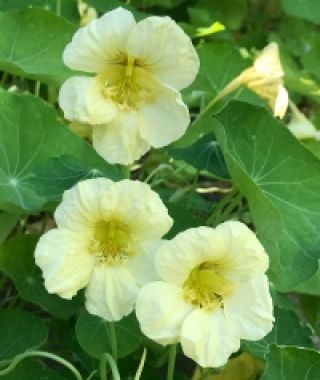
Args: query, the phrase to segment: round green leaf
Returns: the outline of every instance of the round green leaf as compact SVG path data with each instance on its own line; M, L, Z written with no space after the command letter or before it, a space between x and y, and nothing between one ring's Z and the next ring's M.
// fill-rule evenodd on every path
M302 325L297 315L292 311L279 308L275 308L275 323L271 332L260 341L245 342L245 347L255 356L263 359L269 350L269 346L273 344L282 345L287 345L305 347L313 347L313 343L311 339L312 332L309 327Z
M33 8L15 11L0 12L0 69L13 74L20 75L58 85L72 75L72 71L65 66L62 61L62 54L65 47L72 37L77 27L66 20L54 14L43 9Z
M242 193L248 200L253 220L260 238L271 258L270 275L278 290L285 291L296 289L303 284L317 272L320 255L319 246L320 241L319 232L317 227L320 223L320 161L308 150L278 121L266 109L239 102L234 102L226 107L218 117L219 123L215 124L216 135L223 151L229 171L235 183ZM319 294L320 287L318 282L317 286L304 288L307 292Z
M1 377L1 380L65 380L59 374L48 368L46 368L41 364L30 359L26 359L26 360L20 363L13 371L6 375Z
M33 181L34 171L48 159L67 154L85 166L89 166L93 169L100 170L111 179L120 179L119 170L102 159L88 143L74 134L58 121L56 113L53 108L41 100L30 95L15 94L0 89L0 105L1 109L0 118L0 208L9 210L35 211L42 207L49 199L40 195L43 187L37 188L37 183ZM60 171L62 178L65 172Z
M111 324L108 322L98 317L83 311L78 320L76 326L76 335L79 343L86 352L93 357L100 359L102 354L107 352L111 353L111 343L110 339L111 335L110 328ZM117 347L118 357L125 357L137 349L141 341L142 337L139 326L134 314L132 314L117 322L113 322L117 339Z
M46 342L48 335L48 330L42 321L31 314L20 310L0 310L0 360L11 359L18 354L22 353L27 350L34 349L39 347Z
M320 353L316 351L308 349L304 349L299 347L285 347L287 346L280 347L272 346L270 352L266 358L267 364L266 371L260 380L273 380L277 379L286 380L316 380L320 379Z

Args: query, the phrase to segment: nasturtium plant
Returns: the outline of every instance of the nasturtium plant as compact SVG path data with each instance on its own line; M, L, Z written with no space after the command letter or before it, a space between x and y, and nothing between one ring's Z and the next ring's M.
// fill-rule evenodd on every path
M320 41L319 37L320 5L319 0L112 0L0 0L0 379L9 380L189 380L320 380L320 234Z

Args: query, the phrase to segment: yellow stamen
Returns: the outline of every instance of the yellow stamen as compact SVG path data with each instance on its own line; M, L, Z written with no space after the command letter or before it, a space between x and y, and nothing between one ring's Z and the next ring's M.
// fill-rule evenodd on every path
M212 309L223 306L223 298L231 292L233 287L232 283L224 278L219 271L219 266L212 262L204 262L192 270L184 284L183 283L184 296L187 301L198 307L208 309Z
M103 221L95 225L93 237L91 241L91 250L95 255L99 261L105 262L109 264L115 264L120 263L127 260L131 253L132 240L131 240L128 227L123 223L116 221L113 220L109 221Z

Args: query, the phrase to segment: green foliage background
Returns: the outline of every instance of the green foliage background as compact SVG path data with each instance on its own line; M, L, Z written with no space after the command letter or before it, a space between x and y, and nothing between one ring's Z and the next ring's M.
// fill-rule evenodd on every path
M151 152L132 168L130 177L148 181L164 200L175 222L168 238L187 228L206 224L215 225L231 217L243 221L255 230L270 256L269 277L276 309L274 330L260 342L243 342L242 350L266 362L247 379L320 380L319 334L320 330L320 143L316 141L298 141L285 127L288 117L283 121L275 120L265 102L248 90L241 89L216 106L212 112L195 122L183 138L166 148ZM85 178L103 176L116 180L122 178L122 168L105 162L94 150L90 144L70 130L57 105L57 92L62 82L73 74L62 62L63 49L79 26L79 18L76 0L0 0L0 271L0 370L17 355L31 349L41 349L64 357L76 366L85 378L99 379L98 360L103 352L110 351L109 324L84 312L82 293L69 302L47 292L33 257L34 247L40 234L52 226L52 214L64 191ZM272 40L278 42L285 73L285 84L291 98L316 126L320 129L320 2L315 0L133 0L125 2L113 0L87 0L100 14L120 6L130 9L138 20L149 15L169 15L178 22L194 42L201 60L200 72L195 82L182 93L194 118L225 85L253 62L254 54ZM119 364L123 379L132 380L144 347L148 347L148 356L142 379L164 379L168 351L141 335L136 318L132 315L116 324ZM30 379L67 380L73 377L68 370L49 361L28 358L2 379ZM194 364L179 354L175 380L192 379ZM197 28L210 26L214 21L219 21L226 26L225 31L197 38ZM225 370L226 379L240 379L239 371ZM214 371L201 377L218 380Z

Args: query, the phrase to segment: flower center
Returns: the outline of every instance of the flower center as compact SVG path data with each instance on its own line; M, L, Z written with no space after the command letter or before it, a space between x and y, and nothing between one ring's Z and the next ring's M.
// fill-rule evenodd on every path
M231 282L227 280L220 274L218 265L212 262L204 262L192 270L183 285L184 298L189 302L198 307L212 310L218 307L223 307L223 300L232 290L233 286Z
M138 109L146 103L151 102L154 97L154 81L148 72L143 67L139 60L137 60L133 57L129 56L122 63L111 65L102 73L98 74L97 79L100 85L103 94L105 98L117 104L123 109L127 110Z
M126 261L132 252L132 241L130 237L128 226L123 223L116 221L103 221L96 224L94 231L93 237L90 243L91 252L94 254L99 262L104 262L108 264L118 264Z

